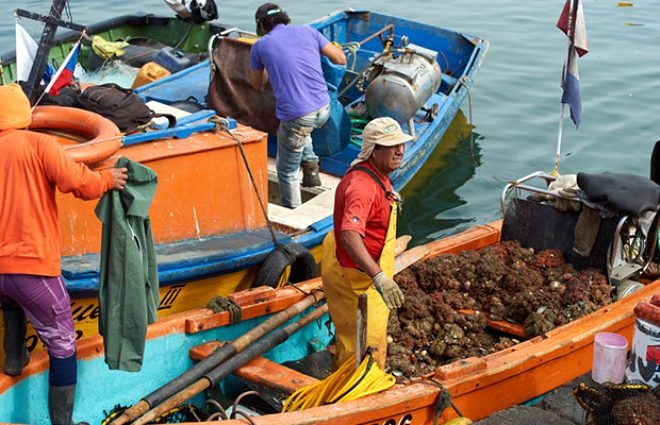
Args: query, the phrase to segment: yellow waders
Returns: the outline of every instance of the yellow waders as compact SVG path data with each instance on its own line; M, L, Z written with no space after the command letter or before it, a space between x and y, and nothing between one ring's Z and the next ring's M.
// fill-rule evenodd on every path
M358 296L362 293L366 293L368 297L367 306L367 345L374 350L374 359L384 371L387 352L387 329L389 317L389 310L367 274L355 269L342 267L336 259L336 244L333 230L324 239L323 245L322 274L325 294L330 314L336 329L336 351L334 359L334 366L335 370L356 353ZM380 267L387 276L393 277L394 267L394 255L396 236L397 206L394 202L391 209L389 225L379 263Z

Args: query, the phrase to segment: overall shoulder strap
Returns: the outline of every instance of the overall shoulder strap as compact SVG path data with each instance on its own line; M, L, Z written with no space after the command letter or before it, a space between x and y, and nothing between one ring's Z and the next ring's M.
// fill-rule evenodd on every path
M352 167L347 171L350 172L355 171L357 170L362 171L371 176L374 181L376 181L386 194L389 193L384 184L372 170L364 166L360 165L355 165L357 166Z
M385 186L381 179L377 176L375 172L368 168L361 165L357 165L350 168L347 172L358 171L362 171L371 176L373 180L377 182L382 189L387 200L394 202L400 207L402 200L400 196L397 192L388 190Z

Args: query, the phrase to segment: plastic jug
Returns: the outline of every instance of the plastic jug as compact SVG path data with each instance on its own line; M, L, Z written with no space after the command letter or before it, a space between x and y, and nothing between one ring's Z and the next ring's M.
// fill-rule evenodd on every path
M152 82L171 74L167 69L155 62L148 62L140 68L140 70L136 76L131 87L133 89Z

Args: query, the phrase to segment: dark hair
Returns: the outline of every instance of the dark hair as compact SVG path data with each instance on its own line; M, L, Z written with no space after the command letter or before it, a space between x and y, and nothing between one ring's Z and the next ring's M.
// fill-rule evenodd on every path
M275 3L263 3L257 10L255 14L255 20L257 28L257 34L262 35L266 34L272 30L278 24L290 24L290 19L287 13Z

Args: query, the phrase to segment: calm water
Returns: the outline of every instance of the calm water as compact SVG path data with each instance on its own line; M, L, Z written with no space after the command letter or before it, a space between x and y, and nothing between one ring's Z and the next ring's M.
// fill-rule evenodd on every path
M559 82L566 49L566 37L554 26L565 0L447 0L436 2L425 0L408 0L404 2L291 0L280 2L296 23L305 23L340 8L350 7L372 9L458 30L488 39L491 45L461 114L453 125L434 159L406 190L400 233L413 234L415 243L457 232L469 226L499 218L499 196L506 182L537 170L552 171L556 153L561 93ZM579 61L583 110L582 124L577 131L569 118L565 118L560 161L560 174L607 171L649 175L649 155L654 142L660 138L660 0L633 0L627 8L615 0L584 0L590 52ZM92 0L70 0L74 22L87 24L120 14L138 11L171 14L169 7L161 0L122 1ZM217 0L221 21L249 29L253 28L253 12L261 2ZM0 5L0 52L12 50L14 43L14 20L11 13L20 3L3 0ZM41 13L49 11L50 1L22 0L20 8ZM28 29L38 27L26 19L23 24Z

